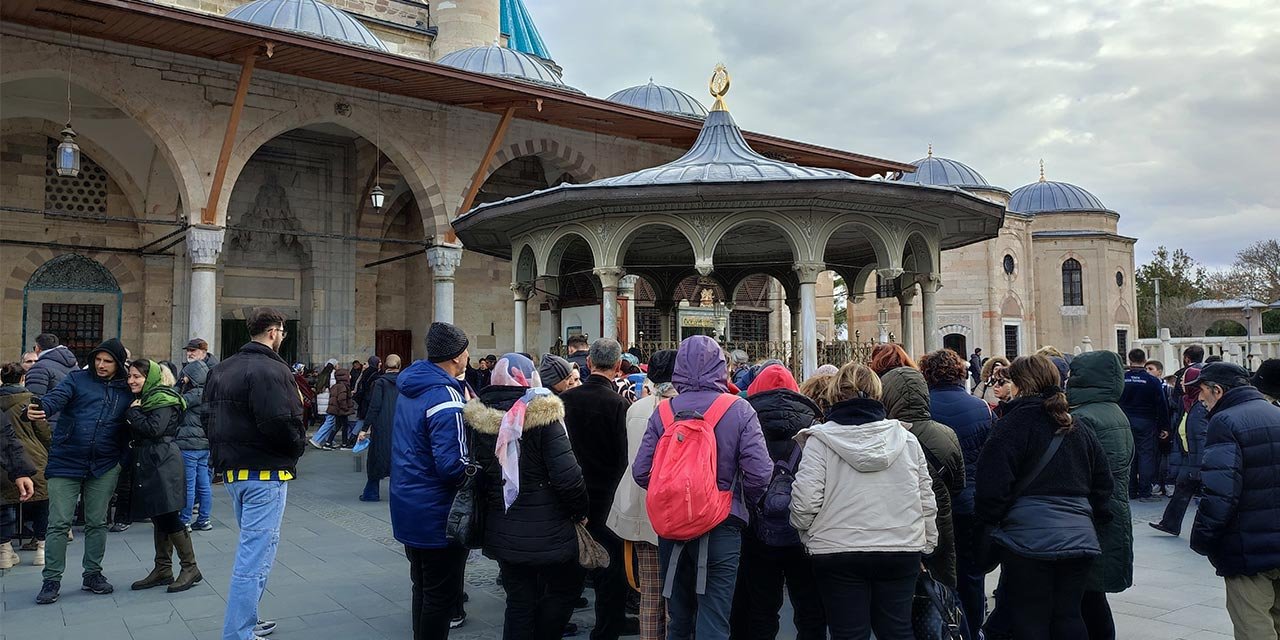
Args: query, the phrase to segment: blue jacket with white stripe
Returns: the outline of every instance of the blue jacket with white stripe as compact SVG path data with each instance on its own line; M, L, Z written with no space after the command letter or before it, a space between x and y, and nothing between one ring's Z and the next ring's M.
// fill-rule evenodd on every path
M420 359L399 374L396 384L400 392L394 413L390 482L390 511L395 539L410 547L430 549L446 547L445 522L458 486L463 479L469 443L462 415L465 402L463 384L435 364Z

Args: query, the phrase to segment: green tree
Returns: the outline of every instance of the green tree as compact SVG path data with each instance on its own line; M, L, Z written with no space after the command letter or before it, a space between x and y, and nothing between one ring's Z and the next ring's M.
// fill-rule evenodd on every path
M1184 316L1183 311L1187 303L1203 298L1206 293L1206 273L1204 267L1182 249L1177 249L1171 252L1163 245L1152 252L1152 260L1138 268L1135 276L1139 322L1139 331L1142 338L1158 337L1158 329L1155 325L1155 280L1160 279L1161 299L1160 312L1162 323L1176 334L1183 328L1170 326L1170 320Z
M842 276L836 275L833 281L833 306L834 308L833 319L835 326L835 334L834 338L847 334L848 315L847 302L848 288Z
M1259 241L1238 252L1234 263L1229 270L1211 275L1207 283L1224 297L1247 297L1269 304L1280 299L1280 240L1270 239Z

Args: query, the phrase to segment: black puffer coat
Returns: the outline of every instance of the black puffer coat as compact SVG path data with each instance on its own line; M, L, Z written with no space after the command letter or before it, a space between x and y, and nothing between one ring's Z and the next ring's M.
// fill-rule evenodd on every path
M812 400L789 389L782 388L761 392L748 397L747 401L756 411L771 459L775 462L788 459L796 443L793 439L800 430L810 427L822 418L822 412Z
M925 379L918 370L908 367L900 367L887 372L882 376L883 394L881 399L887 410L887 416L901 421L917 439L925 452L937 507L936 524L938 532L938 543L934 553L924 560L937 580L954 588L957 584L956 549L952 509L952 496L960 494L965 488L965 462L957 435L952 429L931 419L930 406L930 395Z
M131 439L131 462L133 466L130 508L131 518L136 521L157 515L180 511L185 505L186 487L184 462L179 448L175 441L183 412L178 406L168 406L145 412L138 407L130 407L125 415Z
M176 441L180 449L186 451L209 450L209 444L204 425L204 415L206 408L203 402L203 389L209 373L209 368L204 361L192 361L182 368L179 389L187 405L176 437Z
M509 509L504 512L501 472L495 453L498 432L504 413L528 390L522 387L489 386L466 406L463 414L473 440L472 449L484 471L486 514L483 550L486 556L502 562L539 565L564 563L577 559L578 549L574 523L587 516L588 502L582 472L574 455L563 423L564 409L559 397L551 396L537 398L527 407L520 447L520 493Z
M371 441L368 449L367 470L368 478L382 478L390 475L392 447L392 433L396 402L399 397L399 391L396 384L400 371L394 371L379 374L368 393L368 410L365 420L364 429L368 431Z
M211 446L211 464L216 470L287 471L296 476L296 465L305 448L305 428L302 422L302 397L289 367L278 354L263 344L250 342L210 372L203 398L206 405L205 425Z

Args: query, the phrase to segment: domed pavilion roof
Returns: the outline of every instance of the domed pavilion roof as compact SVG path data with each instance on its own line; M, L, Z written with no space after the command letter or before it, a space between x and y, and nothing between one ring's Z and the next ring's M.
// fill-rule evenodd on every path
M1098 198L1085 189L1070 183L1046 180L1042 163L1039 181L1021 187L1013 191L1008 206L1009 210L1017 213L1030 214L1054 212L1093 211L1112 213Z
M349 14L342 10L318 0L258 0L232 9L226 17L265 27L293 31L381 51L388 51L386 45L366 27Z
M700 118L706 117L709 111L702 103L689 94L674 88L655 84L651 78L648 84L634 86L615 92L606 99L609 101L658 112Z
M903 182L928 185L941 186L974 187L991 187L989 183L980 173L963 163L952 159L934 156L930 145L927 157L913 162L917 169L914 173L903 173L897 180Z
M481 45L452 52L440 58L437 63L464 70L535 83L578 93L582 92L565 84L558 73L535 56L508 48L495 45Z

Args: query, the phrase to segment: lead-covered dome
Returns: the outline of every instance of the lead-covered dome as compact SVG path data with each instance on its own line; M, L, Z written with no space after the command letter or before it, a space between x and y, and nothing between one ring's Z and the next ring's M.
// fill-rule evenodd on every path
M607 98L608 101L658 112L700 118L705 118L709 111L704 105L689 94L674 88L655 84L651 78L648 84L634 86L615 92Z
M1070 211L1098 211L1112 213L1098 198L1083 188L1070 183L1045 180L1042 175L1040 181L1023 186L1013 191L1008 206L1009 210L1018 213L1028 214Z
M898 181L925 185L967 187L991 187L982 175L964 163L951 159L933 156L931 148L928 157L910 163L917 167L915 173L904 173L899 176Z
M464 70L540 84L560 89L583 93L563 83L557 72L536 57L522 52L495 45L481 45L449 53L438 60L439 64Z
M367 28L348 13L318 0L257 0L233 9L227 13L226 17L261 26L297 32L386 52L389 48Z

